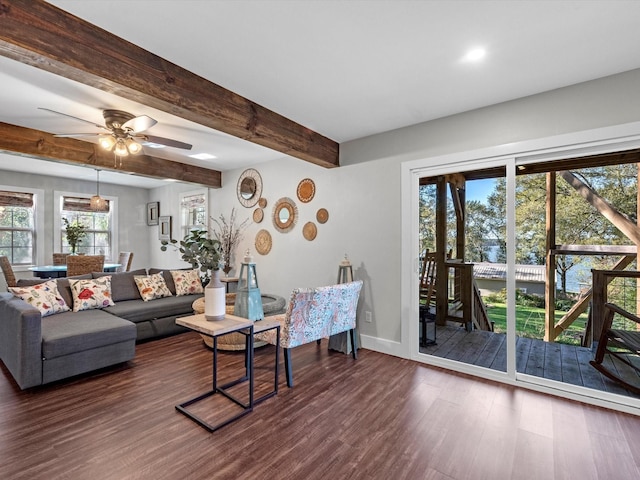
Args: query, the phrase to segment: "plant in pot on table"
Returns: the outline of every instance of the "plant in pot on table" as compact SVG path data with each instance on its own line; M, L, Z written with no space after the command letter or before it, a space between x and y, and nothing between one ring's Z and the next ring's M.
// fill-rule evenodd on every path
M82 224L75 220L73 222L69 222L67 218L63 218L63 222L65 223L65 229L67 241L69 244L71 250L71 254L76 254L77 247L81 241L86 235L86 227Z
M181 259L191 264L193 268L199 269L202 282L205 287L205 315L209 321L223 319L226 311L225 304L225 287L220 281L220 262L221 258L220 241L214 238L210 238L207 231L203 229L197 229L189 232L179 243L174 239L161 241L161 250L166 251L169 246L176 248L181 254Z

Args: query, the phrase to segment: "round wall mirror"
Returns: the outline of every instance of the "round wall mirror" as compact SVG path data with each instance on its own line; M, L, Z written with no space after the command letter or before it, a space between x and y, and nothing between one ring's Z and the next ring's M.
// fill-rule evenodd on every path
M289 198L284 197L280 199L275 203L273 213L273 219L274 227L279 231L285 233L291 230L295 226L297 219L297 208L295 203Z
M254 179L248 177L243 179L240 188L240 194L244 200L250 200L256 193L256 183Z
M253 207L260 199L262 192L262 181L259 173L254 169L246 169L240 176L237 186L237 196L240 203L246 207Z

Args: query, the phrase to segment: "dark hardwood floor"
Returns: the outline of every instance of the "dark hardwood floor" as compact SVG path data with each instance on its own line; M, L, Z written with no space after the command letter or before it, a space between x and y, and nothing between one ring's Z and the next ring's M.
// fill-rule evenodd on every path
M254 412L211 434L175 410L175 405L208 389L211 381L211 354L197 334L189 333L138 345L135 359L126 365L22 393L15 385L3 365L0 369L0 479L90 479L421 479L640 479L640 418L471 377L362 349L357 360L313 343L293 350L295 388L288 390L282 374L278 395L256 406ZM257 374L261 389L268 390L272 378L273 346L257 349ZM225 379L242 370L243 354L225 353L220 356ZM213 405L198 406L205 416Z

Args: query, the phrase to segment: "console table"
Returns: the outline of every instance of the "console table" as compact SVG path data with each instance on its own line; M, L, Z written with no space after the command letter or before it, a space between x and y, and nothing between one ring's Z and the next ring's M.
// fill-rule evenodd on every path
M176 324L180 325L212 338L213 346L212 389L175 407L179 411L209 431L212 432L228 424L252 411L254 405L277 394L278 388L279 360L279 348L275 348L274 386L273 390L254 400L254 333L259 333L272 329L276 329L276 334L279 344L280 330L280 323L274 320L270 321L264 320L256 322L240 317L227 314L224 319L215 321L207 321L204 314L200 314L176 319ZM245 359L245 372L242 377L219 386L217 380L218 351L217 346L218 338L234 332L240 333L246 337ZM213 425L187 410L189 406L215 394L221 394L243 408L240 412ZM243 382L248 382L248 402L243 402L226 390Z

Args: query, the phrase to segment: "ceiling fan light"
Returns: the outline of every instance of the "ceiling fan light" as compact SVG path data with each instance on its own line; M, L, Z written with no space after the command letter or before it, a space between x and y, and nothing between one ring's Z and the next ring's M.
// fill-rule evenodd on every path
M115 149L114 151L116 155L121 156L126 156L130 153L129 152L125 143L123 140L119 139L116 143L115 145Z
M99 143L103 149L108 150L110 151L114 146L116 142L114 138L110 135L106 135L101 137L100 136Z
M127 148L130 154L134 155L140 153L142 149L142 146L138 143L132 139L127 139L126 144Z

